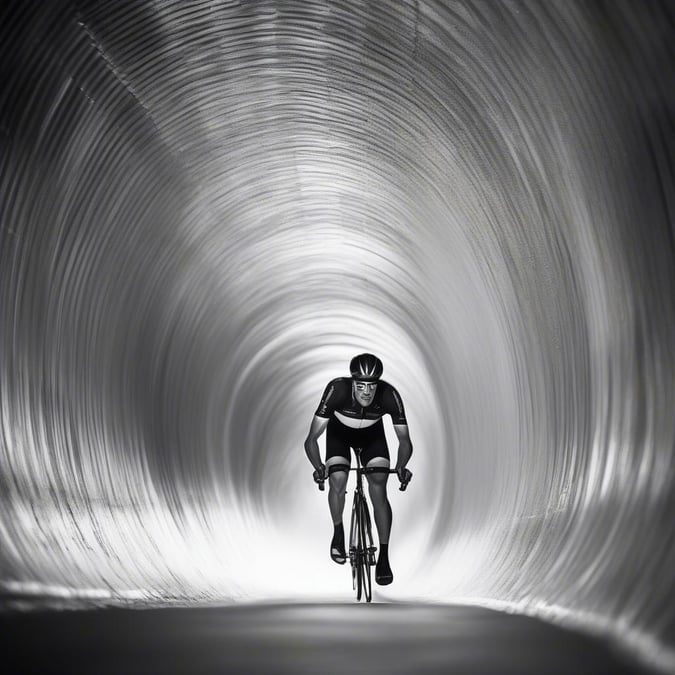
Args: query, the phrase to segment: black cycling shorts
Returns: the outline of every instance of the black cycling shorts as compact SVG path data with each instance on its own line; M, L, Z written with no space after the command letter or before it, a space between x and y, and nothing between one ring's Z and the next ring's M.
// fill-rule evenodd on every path
M384 431L384 427L381 419L369 427L358 429L347 427L332 416L327 425L326 440L326 462L329 458L340 456L345 458L346 463L350 463L350 447L361 451L361 465L366 466L373 458L380 457L389 460L389 453Z

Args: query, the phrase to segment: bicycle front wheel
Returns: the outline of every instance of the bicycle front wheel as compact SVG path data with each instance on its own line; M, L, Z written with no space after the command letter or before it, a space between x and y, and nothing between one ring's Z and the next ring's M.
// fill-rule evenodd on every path
M352 587L356 592L357 600L360 600L362 583L361 582L361 577L359 573L359 559L358 555L359 543L359 523L360 501L357 492L355 494L352 508L350 525L349 548L349 555L352 577Z
M372 547L372 537L370 523L370 518L367 504L364 499L359 505L359 516L358 520L359 528L359 536L360 562L359 569L360 571L361 585L366 602L371 602L372 598L372 585L370 559L370 551Z

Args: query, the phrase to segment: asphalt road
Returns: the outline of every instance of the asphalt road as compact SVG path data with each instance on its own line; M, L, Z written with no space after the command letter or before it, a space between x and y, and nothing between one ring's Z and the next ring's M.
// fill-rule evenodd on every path
M445 674L542 675L546 674L631 675L647 673L605 642L552 626L535 619L471 607L401 604L353 604L255 605L218 608L109 609L0 615L0 632L9 649L4 655L4 673L52 673L98 675L286 674L301 675L338 674Z

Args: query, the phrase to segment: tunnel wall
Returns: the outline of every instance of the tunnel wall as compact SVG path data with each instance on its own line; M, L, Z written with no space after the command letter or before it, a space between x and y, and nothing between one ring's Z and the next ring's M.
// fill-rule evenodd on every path
M293 541L310 550L329 518L306 476L302 442L322 389L359 350L378 352L406 404L413 441L416 491L392 497L398 542L404 596L439 601L491 602L601 627L666 660L673 649L674 388L673 61L671 3L406 2L377 6L358 3L10 2L2 11L0 328L2 412L2 583L8 595L240 601L279 595L251 561L267 541ZM281 573L287 595L317 594L346 584L322 576L317 550L314 574L295 590L291 564Z

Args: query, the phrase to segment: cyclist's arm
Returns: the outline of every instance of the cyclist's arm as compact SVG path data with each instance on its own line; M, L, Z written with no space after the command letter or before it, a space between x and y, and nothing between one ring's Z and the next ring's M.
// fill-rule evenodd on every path
M397 471L405 467L410 459L413 449L412 443L409 434L408 424L394 424L393 426L399 442L398 453L396 468Z
M319 469L322 465L318 443L318 439L325 430L330 419L315 415L312 420L309 432L304 444L305 451L309 460L315 469Z

